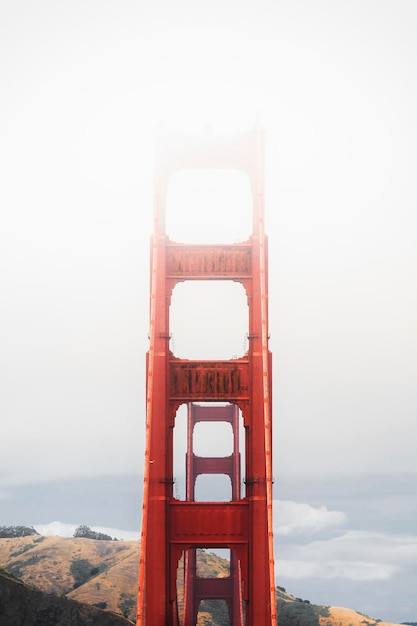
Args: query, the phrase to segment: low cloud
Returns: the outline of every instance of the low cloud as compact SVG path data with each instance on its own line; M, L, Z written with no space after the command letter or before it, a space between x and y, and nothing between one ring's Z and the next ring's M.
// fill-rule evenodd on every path
M73 537L75 531L79 524L61 523L63 522L56 521L45 524L34 525L35 530L40 534L46 536ZM119 540L138 540L140 533L135 531L130 531L114 528L99 526L91 526L90 528L95 531L108 535Z
M277 554L281 557L277 561L277 571L279 579L304 579L309 578L332 579L336 578L354 581L361 581L390 580L397 574L401 572L406 573L408 569L414 567L417 557L417 536L385 533L359 530L349 530L338 536L327 539L322 539L303 544L278 545Z
M302 546L294 545L284 548L295 559L302 555L303 560L307 556L314 561L332 560L343 561L384 562L400 566L415 563L417 559L417 536L357 530L349 530L339 536L324 540L318 540Z
M285 500L276 500L274 503L275 534L285 536L293 534L308 533L315 533L332 528L337 528L344 525L347 520L346 514L340 511L328 510L325 506L315 507L308 504Z
M307 561L279 559L277 562L277 574L280 579L286 578L291 579L317 578L324 579L332 579L336 578L357 581L389 580L399 571L398 567L382 563L372 563L360 561L329 561L322 563Z
M74 524L67 523L63 523L58 521L54 521L46 524L36 524L33 526L38 533L45 536L72 537L78 525Z

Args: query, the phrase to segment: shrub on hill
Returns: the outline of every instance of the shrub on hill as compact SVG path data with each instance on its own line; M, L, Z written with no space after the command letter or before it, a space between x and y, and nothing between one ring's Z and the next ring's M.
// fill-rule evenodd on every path
M83 584L89 580L93 576L99 573L99 569L96 567L86 559L76 559L71 562L70 571L74 579L74 583L73 588L75 589Z
M0 526L0 538L14 538L27 536L40 535L33 527L19 526Z
M293 602L278 601L278 613L280 626L319 626L319 607L312 605L307 601L299 599Z
M76 529L73 535L74 538L84 538L98 540L112 540L112 537L106 534L96 531L92 530L88 526L80 525Z

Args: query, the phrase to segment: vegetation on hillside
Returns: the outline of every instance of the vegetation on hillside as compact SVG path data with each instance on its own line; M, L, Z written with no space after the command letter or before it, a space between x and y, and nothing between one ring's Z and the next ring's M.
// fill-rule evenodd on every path
M19 626L23 624L28 626L128 626L132 623L120 615L100 610L94 607L71 600L61 596L48 595L13 578L6 573L0 571L0 623L5 626Z
M39 534L33 527L21 526L0 526L0 538L12 538L28 536L39 535Z
M75 589L80 586L87 582L91 577L97 575L99 572L99 568L95 566L87 559L76 559L71 562L70 567L70 571L74 579L74 583L73 588Z
M320 622L320 617L329 617L330 613L328 607L320 606L311 604L308 600L303 600L300 598L293 598L293 601L288 602L288 597L284 599L277 588L277 607L280 626L319 626Z
M74 538L84 538L96 540L102 540L111 541L112 537L104 533L92 530L91 528L85 525L79 525L76 529L73 535Z

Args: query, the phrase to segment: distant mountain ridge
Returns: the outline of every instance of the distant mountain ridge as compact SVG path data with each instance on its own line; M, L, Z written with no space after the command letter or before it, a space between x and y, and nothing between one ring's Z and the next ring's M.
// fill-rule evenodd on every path
M0 565L17 578L45 593L58 595L109 611L134 621L136 616L136 603L139 555L139 541L96 540L80 537L68 538L36 535L0 538ZM373 619L347 608L319 606L287 593L283 587L277 587L277 598L280 626L391 626L379 620ZM228 576L229 562L205 550L198 550L199 576ZM224 626L228 623L223 612L208 601L200 608L199 625ZM3 610L0 596L0 619Z

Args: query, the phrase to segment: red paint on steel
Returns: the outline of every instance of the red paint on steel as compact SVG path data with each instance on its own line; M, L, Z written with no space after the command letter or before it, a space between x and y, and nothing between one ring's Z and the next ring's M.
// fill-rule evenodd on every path
M137 626L175 626L179 625L176 591L176 578L179 558L201 547L231 549L234 554L232 568L236 567L245 602L246 626L276 626L272 524L271 356L268 348L267 273L267 247L263 219L263 195L262 132L258 130L233 137L207 136L191 139L187 137L159 137L156 146L155 212L151 262L150 327L150 344L147 360L147 406L145 468ZM245 428L245 462L246 494L227 503L178 501L173 496L173 431L177 409L182 403L227 402L241 409ZM249 240L241 244L199 246L173 243L165 234L165 206L168 177L173 170L190 168L230 168L244 170L250 178L253 195L253 232ZM169 306L173 288L179 281L196 280L231 280L241 282L247 294L249 313L249 350L243 358L226 361L191 361L176 358L169 350ZM217 469L231 476L237 476L236 455L231 458L216 461L211 458L195 462L193 472L211 473ZM197 600L202 592L214 597L223 582L206 583L199 580L190 589ZM217 407L213 406L206 414L214 421ZM228 585L236 596L234 576ZM230 589L225 584L222 593L229 598Z
M238 407L232 404L217 406L198 405L189 403L187 414L186 492L186 501L195 502L195 485L197 477L201 474L226 474L230 478L232 490L232 501L240 500L240 464L239 441L239 414ZM230 572L229 577L221 578L209 578L199 576L197 570L197 548L189 548L184 555L184 626L195 626L197 618L200 602L207 599L225 600L228 609L230 626L239 626L243 625L242 583L238 559L235 551L231 548L230 557ZM231 455L227 457L200 457L194 453L193 439L194 427L199 422L223 422L231 424L233 435L233 450ZM215 523L219 521L219 515L216 510ZM198 507L203 511L208 509ZM223 515L226 510L222 507ZM200 525L199 531L203 530Z

